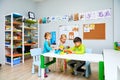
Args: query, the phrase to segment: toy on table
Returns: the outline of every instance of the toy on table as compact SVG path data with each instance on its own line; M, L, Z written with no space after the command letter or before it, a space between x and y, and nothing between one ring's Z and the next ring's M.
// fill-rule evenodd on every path
M60 44L59 49L55 50L55 54L59 54L62 55L66 54L64 51L64 47L65 46L61 45Z
M63 55L67 53L63 52L65 51L63 50L58 49L57 51L56 49L54 53L57 54Z
M119 50L120 52L120 42L114 42L114 48L115 50Z
M59 47L60 50L63 50L64 48L63 44L62 46L61 44Z
M68 49L64 50L65 53L72 54L72 51Z

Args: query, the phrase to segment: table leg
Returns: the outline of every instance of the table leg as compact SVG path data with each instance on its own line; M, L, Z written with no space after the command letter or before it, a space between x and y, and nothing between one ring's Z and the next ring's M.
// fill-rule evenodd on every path
M44 62L44 56L42 54L40 57L41 62L40 60L41 64L40 66L41 68L41 76L42 80L44 80L45 67Z
M42 80L44 80L44 76L45 70L43 67L41 70L41 76Z
M101 61L99 63L99 80L104 80L104 63L105 62Z

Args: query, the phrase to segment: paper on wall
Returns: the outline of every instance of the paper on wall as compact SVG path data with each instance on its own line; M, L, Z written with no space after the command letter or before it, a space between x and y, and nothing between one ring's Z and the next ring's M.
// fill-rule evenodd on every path
M84 32L90 32L90 28L88 27L84 27Z

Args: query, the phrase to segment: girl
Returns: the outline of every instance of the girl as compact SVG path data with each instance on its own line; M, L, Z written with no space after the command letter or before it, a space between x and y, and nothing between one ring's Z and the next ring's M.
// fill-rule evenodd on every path
M51 36L50 32L46 32L44 36L45 39L44 44L43 53L46 53L51 51L52 49L51 45L50 47L50 42ZM49 69L47 67L45 70L45 75L43 76L47 77L46 71L47 72L49 72ZM49 58L47 56L45 59L45 63L49 62Z
M67 67L66 60L61 59L57 59L57 71L62 71L66 70ZM58 43L58 49L61 50L65 50L63 49L67 48L66 44L65 44L67 37L65 34L61 34L60 39L60 41ZM62 47L61 48L61 46L62 46Z

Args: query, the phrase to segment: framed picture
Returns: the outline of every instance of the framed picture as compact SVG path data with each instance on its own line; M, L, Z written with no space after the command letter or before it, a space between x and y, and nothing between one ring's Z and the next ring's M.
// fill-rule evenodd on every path
M35 14L33 12L29 11L28 13L28 17L31 19L35 19Z

